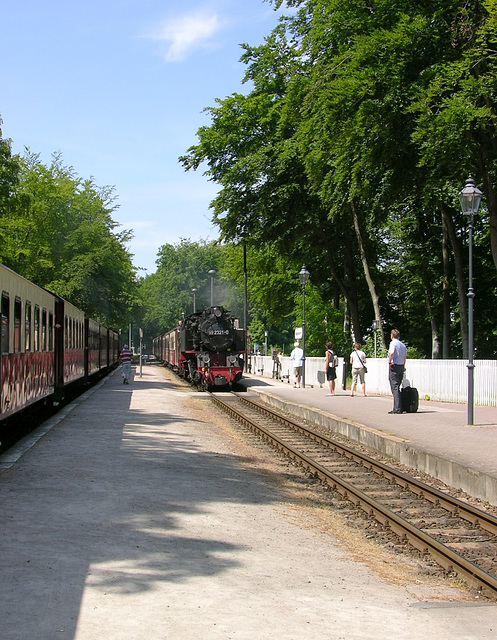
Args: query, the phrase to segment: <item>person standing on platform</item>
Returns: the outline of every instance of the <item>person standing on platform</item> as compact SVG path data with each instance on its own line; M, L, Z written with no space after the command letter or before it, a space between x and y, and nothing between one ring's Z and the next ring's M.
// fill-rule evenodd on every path
M123 378L123 384L129 384L129 380L131 373L131 364L133 356L133 352L129 348L126 343L120 353L122 380Z
M332 342L326 342L326 356L325 363L326 377L329 384L329 391L328 396L335 396L335 381L337 376L336 372L336 368L338 359L337 356L333 350Z
M354 350L350 355L350 363L352 366L353 381L350 396L353 397L358 380L359 380L362 387L363 395L366 396L365 381L365 373L367 372L366 365L366 354L361 349L361 343L355 343Z
M394 402L393 409L389 414L402 414L401 391L401 386L404 374L407 351L406 345L399 339L400 333L398 329L393 329L391 333L391 341L388 352L389 374L389 379Z
M295 381L294 388L300 388L300 383L302 374L303 350L299 346L298 341L294 343L294 348L291 353L290 358L294 364L294 371Z

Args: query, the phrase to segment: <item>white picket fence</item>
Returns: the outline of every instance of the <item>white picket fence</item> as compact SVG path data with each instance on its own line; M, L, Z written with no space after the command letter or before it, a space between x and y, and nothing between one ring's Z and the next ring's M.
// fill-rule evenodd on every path
M467 362L460 360L435 360L407 359L405 376L418 390L420 399L429 399L437 401L465 403L468 397L468 375ZM497 360L476 360L474 372L474 401L476 405L489 406L497 406ZM366 386L369 392L387 395L391 394L388 376L388 367L386 359L367 358ZM306 358L305 375L306 386L313 387L326 386L324 363L324 358ZM276 370L272 356L251 356L249 360L251 366L250 373L273 379ZM293 361L288 357L282 357L280 375L283 381L293 383ZM342 387L343 358L340 358L337 370L337 389Z

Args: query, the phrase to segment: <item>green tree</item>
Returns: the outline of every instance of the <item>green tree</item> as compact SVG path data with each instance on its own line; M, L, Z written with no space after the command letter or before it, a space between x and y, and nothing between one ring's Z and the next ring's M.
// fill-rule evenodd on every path
M207 175L220 186L219 196L212 203L214 215L225 240L242 241L283 259L270 262L290 284L293 272L306 262L321 300L338 308L344 300L344 312L350 316L354 334L360 341L374 318L381 329L399 325L413 347L435 357L467 351L467 320L465 284L467 264L463 248L467 226L458 209L456 194L471 167L480 175L487 202L488 234L477 224L474 241L481 258L475 269L476 282L494 244L495 126L495 0L468 2L454 0L414 3L403 0L354 1L350 0L291 0L285 4L298 10L278 26L260 47L244 46L245 79L253 87L246 95L236 94L222 100L209 110L213 124L198 131L198 141L181 160L187 170L207 164ZM475 340L493 354L497 353L492 331L484 331ZM268 323L270 296L266 296L257 313ZM266 269L269 291L279 277Z
M1 259L7 266L34 282L64 297L96 319L116 328L127 324L137 297L136 272L126 245L132 235L128 231L116 232L118 224L111 218L115 207L113 188L97 188L91 180L81 180L70 167L64 166L60 155L55 155L50 166L43 165L38 155L29 152L20 160L17 179L15 205L7 208L0 219Z
M158 252L157 265L157 272L143 279L141 283L141 296L148 306L143 320L147 335L154 337L171 329L183 316L193 312L193 288L198 289L195 296L197 311L210 305L210 291L211 281L208 271L212 269L216 270L214 281L214 304L225 305L228 294L229 283L224 282L219 266L222 247L214 241L209 242L202 240L194 243L188 239L183 239L176 245L169 244L163 245Z
M0 117L0 217L4 220L18 206L16 196L19 183L20 161L18 156L12 154L10 140L3 138L1 129L2 121ZM0 236L0 256L5 244L5 238Z
M199 143L191 147L181 159L186 169L197 169L206 161L208 168L205 173L222 187L212 205L214 217L225 240L242 240L250 246L264 247L268 255L279 255L286 266L281 275L287 278L286 271L297 273L303 261L312 268L317 280L324 282L334 279L348 300L356 329L360 333L359 297L357 293L355 271L351 258L355 254L346 247L342 261L340 254L340 245L336 238L342 231L333 227L318 196L312 194L295 137L298 113L289 109L285 101L288 82L295 75L299 74L302 63L297 50L286 39L281 26L271 34L264 45L252 48L245 44L242 60L247 66L246 80L255 86L247 96L236 94L223 100L217 100L218 106L209 110L213 126L201 128L198 132ZM264 270L267 291L276 293L271 279L276 277L274 257L270 268ZM323 265L329 266L330 272L323 271Z

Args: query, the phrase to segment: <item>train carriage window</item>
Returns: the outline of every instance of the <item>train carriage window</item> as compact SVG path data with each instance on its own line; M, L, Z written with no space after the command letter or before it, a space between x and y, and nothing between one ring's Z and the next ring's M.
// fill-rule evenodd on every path
M69 342L68 329L69 325L68 318L69 317L65 316L65 321L64 340L64 349L68 349Z
M20 298L16 297L14 301L14 352L18 353L22 351L21 340L22 304Z
M38 305L36 305L34 315L34 351L40 351L40 309Z
M48 336L48 349L51 353L54 349L54 317L52 312L49 312Z
M32 320L31 316L32 312L31 302L26 301L25 306L25 351L31 351L31 340Z
M1 309L1 347L2 353L9 353L9 335L10 313L10 302L8 294L4 293L2 294Z
M46 352L47 348L47 310L43 307L42 314L42 319L41 342L41 350Z

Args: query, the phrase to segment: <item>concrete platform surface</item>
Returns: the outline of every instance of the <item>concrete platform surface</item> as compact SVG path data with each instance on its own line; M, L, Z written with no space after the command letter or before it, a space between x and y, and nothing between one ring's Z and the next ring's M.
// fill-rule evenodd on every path
M282 489L287 473L261 468L257 452L198 394L176 388L165 370L149 365L125 387L117 372L43 431L43 437L30 439L5 461L0 478L0 598L1 640L231 640L324 640L385 640L491 640L497 632L497 605L458 599L459 589L408 582L396 584L357 561L335 536L316 524ZM383 572L389 577L393 565Z
M420 400L418 413L394 415L388 413L393 407L392 397L369 394L364 398L361 392L351 397L349 390L336 389L336 396L328 396L328 388L295 388L290 384L246 374L243 384L249 389L262 395L276 406L285 406L297 415L319 420L330 428L396 459L407 465L425 472L470 495L497 506L497 408L477 406L474 410L475 426L467 426L467 405Z

